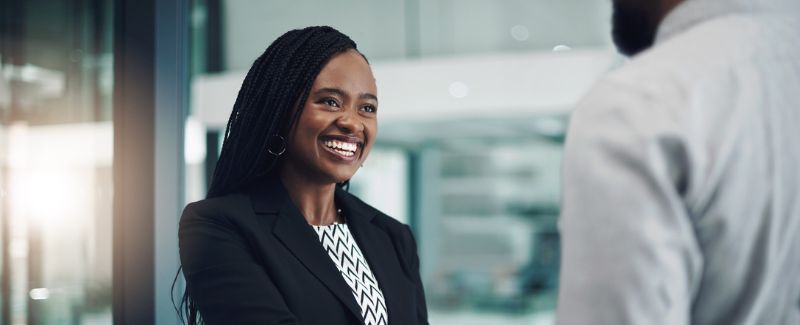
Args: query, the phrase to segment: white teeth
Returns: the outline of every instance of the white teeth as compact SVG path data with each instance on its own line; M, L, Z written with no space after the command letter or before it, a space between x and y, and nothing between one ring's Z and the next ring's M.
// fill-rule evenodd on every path
M336 149L335 151L345 156L350 156L354 155L354 152L349 151L345 151Z
M324 145L337 151L341 153L348 153L344 155L350 156L356 151L358 146L354 143L344 142L334 140L324 141Z

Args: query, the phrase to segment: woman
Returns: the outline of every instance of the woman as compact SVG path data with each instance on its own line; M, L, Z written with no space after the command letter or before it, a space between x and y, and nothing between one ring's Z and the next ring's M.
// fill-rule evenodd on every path
M375 81L367 61L350 38L330 27L309 27L288 32L280 37L254 62L243 83L228 123L222 151L214 173L207 199L187 205L182 215L179 234L181 260L187 287L182 304L190 324L199 323L198 314L205 324L427 324L427 316L424 295L419 275L416 245L409 228L371 207L343 189L367 157L376 137L378 100Z

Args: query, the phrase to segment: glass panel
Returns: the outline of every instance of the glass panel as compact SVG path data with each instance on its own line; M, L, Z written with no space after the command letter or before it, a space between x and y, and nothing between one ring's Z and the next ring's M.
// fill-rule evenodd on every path
M610 45L609 27L610 9L608 2L576 0L499 0L495 1L479 0L351 0L337 1L335 5L319 0L300 0L289 2L249 0L224 1L213 0L222 2L223 38L222 50L225 58L225 69L246 70L267 44L289 29L315 25L331 25L352 37L370 60L399 59L410 57L443 56L505 52L521 52L535 50L551 50L559 46L571 48L601 47ZM209 17L196 10L195 19L205 20ZM200 0L199 8L207 0Z
M2 324L111 324L112 208L112 152L113 146L111 114L112 68L111 37L111 0L57 1L28 0L2 3L0 43L0 180L0 220L2 260Z
M560 45L572 48L600 47L609 44L608 28L604 28L609 22L609 6L607 2L578 0L508 0L496 1L474 0L420 0L420 42L422 55L461 55L469 53L516 52L536 50L550 50Z
M330 25L336 27L356 41L362 51L371 59L402 57L406 55L406 45L404 41L406 34L405 23L406 7L403 1L384 0L376 1L354 0L340 0L333 3L317 0L296 0L289 2L279 1L238 0L224 2L224 48L226 68L238 70L248 69L256 57L261 54L269 43L285 32L291 29L317 25Z
M456 324L507 323L515 320L529 324L549 321L556 302L558 265L558 237L556 222L558 213L559 169L562 142L542 138L533 133L504 139L484 140L449 140L439 148L440 164L437 179L420 180L425 183L437 183L438 196L431 199L440 201L438 213L424 218L435 218L439 232L438 245L428 245L429 253L428 295L432 323Z

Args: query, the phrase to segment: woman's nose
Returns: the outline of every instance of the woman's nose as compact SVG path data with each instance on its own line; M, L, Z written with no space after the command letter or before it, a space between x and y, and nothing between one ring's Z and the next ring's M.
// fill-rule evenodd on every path
M344 112L336 121L336 125L347 133L361 133L364 129L364 125L356 113L350 112Z

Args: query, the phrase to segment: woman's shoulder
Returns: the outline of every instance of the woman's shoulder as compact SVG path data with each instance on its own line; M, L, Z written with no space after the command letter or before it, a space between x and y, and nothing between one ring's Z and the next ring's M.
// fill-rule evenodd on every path
M251 209L249 197L245 194L237 192L214 197L203 199L187 204L183 211L181 219L182 222L186 221L207 219L211 218L218 219L221 217L238 215L244 212L249 212L245 209Z
M407 226L401 222L367 203L354 194L337 188L337 197L345 203L347 208L356 209L360 215L367 217L374 218L373 222L381 225L387 227L395 228L399 229Z
M397 231L405 231L410 227L402 222L376 209L377 213L375 216L375 223L379 223L392 230Z
M388 237L392 243L403 266L412 266L418 264L416 240L410 227L397 219L393 218L359 199L354 195L347 193L353 199L350 203L355 202L361 212L371 217L371 223L381 229ZM413 275L412 269L405 269L408 275Z
M359 210L361 214L372 218L371 222L386 231L394 241L399 241L406 242L410 239L413 240L410 233L410 227L402 222L392 217L369 204L365 202L352 193L345 193L345 196L348 197L348 204L353 205Z

